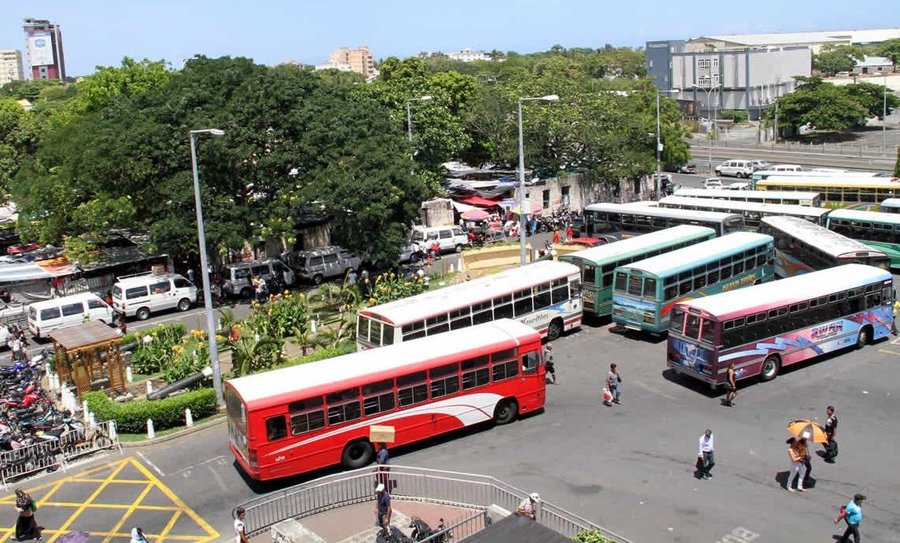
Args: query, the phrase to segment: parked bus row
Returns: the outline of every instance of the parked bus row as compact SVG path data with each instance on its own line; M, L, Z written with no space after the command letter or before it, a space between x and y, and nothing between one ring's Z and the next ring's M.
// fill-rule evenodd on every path
M786 171L778 174L759 178L754 174L751 189L758 191L792 191L815 192L822 194L823 204L828 207L858 207L864 209L877 206L881 202L887 199L900 197L900 181L896 178L873 176L852 175L848 173L826 176L810 176L805 172L801 175L786 175Z

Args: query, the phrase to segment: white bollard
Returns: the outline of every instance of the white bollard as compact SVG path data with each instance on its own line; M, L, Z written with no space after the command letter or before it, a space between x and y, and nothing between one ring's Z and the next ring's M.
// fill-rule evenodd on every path
M96 421L94 413L90 412L88 412L88 421L89 427L93 428L94 427L96 426Z
M114 443L117 439L117 434L116 425L111 422L107 422L107 427L109 431L109 436L110 438Z
M89 413L89 408L88 404L86 400L82 400L82 411L83 417L87 417L88 411Z
M132 383L133 381L133 372L131 366L127 366L129 367L126 367L126 378L127 382Z
M147 435L148 439L154 439L155 437L154 425L152 419L147 419Z
M186 426L190 428L191 427L193 427L194 423L192 415L190 408L186 408L185 411L185 416Z
M310 322L311 326L311 330L313 335L317 334L317 324L315 319L312 319Z
M153 388L152 381L148 379L146 382L146 394L148 395L152 393L153 392Z

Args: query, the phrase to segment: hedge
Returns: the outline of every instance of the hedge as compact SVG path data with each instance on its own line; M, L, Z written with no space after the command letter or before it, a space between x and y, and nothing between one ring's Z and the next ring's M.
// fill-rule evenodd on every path
M184 425L184 410L189 407L195 420L215 414L217 410L215 392L213 388L204 388L160 400L140 400L121 403L114 402L103 392L88 392L83 397L98 421L115 420L119 432L139 434L146 433L146 419L153 419L155 431Z

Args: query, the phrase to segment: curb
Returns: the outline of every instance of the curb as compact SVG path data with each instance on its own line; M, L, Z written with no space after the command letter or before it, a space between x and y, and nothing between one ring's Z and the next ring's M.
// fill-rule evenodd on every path
M227 417L222 416L210 421L206 422L161 437L130 442L119 442L122 448L137 448L166 442L210 428L226 423Z

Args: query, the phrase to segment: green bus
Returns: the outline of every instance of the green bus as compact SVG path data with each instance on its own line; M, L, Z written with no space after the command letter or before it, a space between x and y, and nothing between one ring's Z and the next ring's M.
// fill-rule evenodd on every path
M626 328L661 333L668 329L670 313L677 302L733 290L774 279L774 263L775 255L774 240L771 236L748 232L737 232L615 269L614 277L612 321Z
M900 214L896 213L863 211L839 209L828 213L826 225L828 229L860 242L871 248L885 253L888 257L892 268L900 268Z
M559 260L576 265L581 272L583 314L595 316L603 316L612 314L612 296L613 272L617 267L635 262L715 238L717 233L712 228L690 225L681 225L560 256Z

